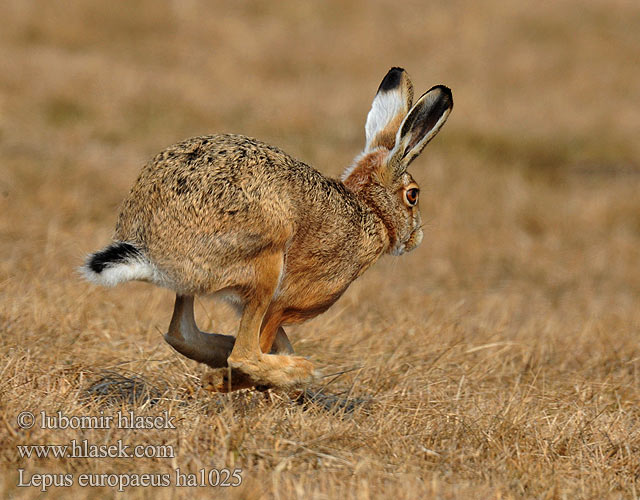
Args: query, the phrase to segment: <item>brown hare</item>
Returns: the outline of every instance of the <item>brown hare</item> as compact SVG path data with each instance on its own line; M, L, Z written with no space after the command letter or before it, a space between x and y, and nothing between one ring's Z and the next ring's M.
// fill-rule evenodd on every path
M417 248L423 236L418 206L419 188L406 169L447 120L453 105L451 90L444 86L435 86L413 103L413 87L405 70L393 67L382 80L367 118L365 148L339 180L330 178L274 147L241 135L213 135L192 138L166 149L146 164L121 208L112 244L88 256L81 272L93 283L110 286L129 280L147 281L176 291L175 308L165 340L179 353L215 368L213 390L224 391L256 386L290 387L308 384L315 376L312 363L295 355L282 326L307 320L327 310L344 293L348 286L385 253L399 255ZM194 321L194 296L220 294L234 302L242 315L236 337L201 332Z

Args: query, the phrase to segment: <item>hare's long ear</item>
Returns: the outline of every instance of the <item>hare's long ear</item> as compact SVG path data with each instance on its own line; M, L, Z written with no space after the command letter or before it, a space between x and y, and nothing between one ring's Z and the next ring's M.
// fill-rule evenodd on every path
M394 162L403 172L411 162L418 156L429 141L435 136L446 121L453 107L453 102L451 90L445 86L439 85L434 87L421 96L403 121L398 130L395 140L395 146L389 157L395 157L400 161Z
M368 153L380 146L386 147L390 150L394 147L396 134L403 119L411 107L413 96L413 87L405 69L395 67L390 69L382 81L374 98L371 109L367 117L365 128L366 136L366 144L364 152Z

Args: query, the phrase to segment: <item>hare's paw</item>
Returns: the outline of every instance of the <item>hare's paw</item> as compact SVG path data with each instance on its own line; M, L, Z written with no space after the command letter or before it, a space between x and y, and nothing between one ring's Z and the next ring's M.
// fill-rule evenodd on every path
M281 355L261 355L261 361L269 368L269 377L272 385L285 387L288 386L303 386L312 383L319 375L314 369L313 364L305 358L299 356Z
M234 359L232 355L227 361L229 365L236 371L241 372L254 380L255 385L262 385L285 388L292 387L304 386L313 382L318 375L314 370L312 363L304 358L297 356L261 354L259 357L254 358Z
M252 388L257 384L252 379L245 374L237 370L231 370L228 368L217 368L206 373L202 378L202 387L211 392L218 392L225 393L245 389Z

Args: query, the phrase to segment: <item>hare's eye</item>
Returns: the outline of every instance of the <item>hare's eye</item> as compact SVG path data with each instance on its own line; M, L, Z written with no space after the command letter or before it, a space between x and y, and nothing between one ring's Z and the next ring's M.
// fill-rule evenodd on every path
M412 207L416 205L418 200L419 190L418 188L410 188L405 191L405 199L407 204Z

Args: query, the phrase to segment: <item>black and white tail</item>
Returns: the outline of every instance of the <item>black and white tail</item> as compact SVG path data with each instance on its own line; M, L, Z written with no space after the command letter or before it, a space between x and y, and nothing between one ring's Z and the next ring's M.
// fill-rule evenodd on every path
M104 286L114 286L122 282L133 280L154 281L155 268L142 252L135 246L126 242L115 242L105 248L88 256L84 265L80 269L85 278L89 281Z

